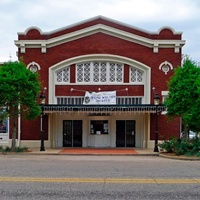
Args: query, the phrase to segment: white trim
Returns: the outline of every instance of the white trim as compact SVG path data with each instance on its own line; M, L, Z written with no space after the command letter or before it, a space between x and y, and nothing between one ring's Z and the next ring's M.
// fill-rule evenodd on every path
M162 70L166 75L169 71L169 69L173 70L173 66L170 62L166 61L162 62L159 66L159 70ZM167 70L163 68L163 67L167 67Z
M21 134L21 116L19 113L18 118L18 133L17 146L19 147L20 146ZM18 106L18 110L22 109L21 108L20 103Z
M147 34L158 34L164 29L168 29L172 31L174 35L179 35L183 33L182 31L175 31L172 27L168 26L164 26L158 29L158 31L153 32L137 27L120 21L116 20L100 15L93 17L88 19L77 22L70 25L59 28L52 31L44 32L38 27L36 26L32 26L28 28L23 32L19 32L16 34L21 35L25 35L27 34L29 30L33 29L38 30L39 33L40 31L40 34L44 34L45 35L50 34L54 34L58 32L60 32L64 30L68 29L81 25L95 20L100 19L107 21L109 21L116 24L133 29L137 30L141 32L143 32Z
M98 24L93 26L92 26L62 35L60 36L45 40L15 40L15 45L19 48L21 49L21 53L25 53L25 49L28 48L41 48L42 53L46 53L46 48L50 48L64 43L82 38L99 32L103 33L135 43L140 44L147 47L152 48L154 53L158 53L158 48L174 48L174 53L179 53L179 49L185 44L185 40L167 40L169 39L161 40L154 40L140 36L137 35L129 32L124 31L108 26L102 24Z
M161 95L163 96L167 96L169 92L170 91L161 91Z
M27 69L31 69L29 68L33 65L36 65L38 70L41 70L41 68L39 64L33 61L31 62L27 65Z
M180 35L184 32L179 32L181 31L177 32L176 33L175 29L170 26L164 26L160 28L159 28L157 32L157 34L160 34L161 31L167 29L171 31L174 35Z
M169 91L161 91L162 98L162 102L164 102L166 97L168 97ZM167 108L166 110L161 112L162 115L166 115L167 113Z

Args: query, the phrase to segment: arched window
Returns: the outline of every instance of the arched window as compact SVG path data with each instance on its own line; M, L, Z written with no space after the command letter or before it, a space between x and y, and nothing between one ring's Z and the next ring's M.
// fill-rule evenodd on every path
M41 69L39 64L33 61L34 62L32 62L27 65L27 69L28 69L32 72L34 73Z
M168 70L173 70L173 68L172 64L167 61L166 61L162 63L161 63L159 67L160 71L161 70L166 74L170 71Z

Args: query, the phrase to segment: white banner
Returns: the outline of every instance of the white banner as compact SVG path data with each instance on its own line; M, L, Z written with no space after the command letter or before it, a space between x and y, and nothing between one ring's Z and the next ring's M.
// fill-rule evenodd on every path
M89 93L91 92L86 92L85 95L83 103L85 105L95 105L100 104L98 105L112 104L116 104L116 91L113 91L109 92L95 92Z

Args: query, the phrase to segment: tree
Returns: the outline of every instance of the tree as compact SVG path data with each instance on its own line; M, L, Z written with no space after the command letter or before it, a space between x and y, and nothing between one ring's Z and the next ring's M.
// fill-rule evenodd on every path
M3 64L0 68L0 112L1 118L5 117L5 116L9 117L11 123L12 143L11 150L15 150L14 149L16 145L17 123L18 118L19 114L25 119L30 119L30 120L34 119L39 116L41 112L41 108L37 103L37 97L40 90L40 84L38 80L38 74L34 73L27 69L24 63L15 61L16 62L8 62Z
M183 66L179 66L178 68L174 70L174 75L173 75L168 83L168 87L169 93L164 103L166 105L167 109L167 116L172 119L176 117L181 117L184 128L184 132L187 137L188 130L199 131L200 129L200 73L200 68L188 57L186 57L183 63Z

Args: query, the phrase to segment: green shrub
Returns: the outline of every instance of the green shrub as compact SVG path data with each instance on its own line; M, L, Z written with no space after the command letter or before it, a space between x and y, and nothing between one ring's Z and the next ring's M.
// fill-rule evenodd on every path
M16 147L14 151L17 152L24 152L28 150L28 148L26 147Z
M163 141L165 142L161 143L157 145L165 151L169 153L173 153L176 146L177 146L178 140L176 138L172 138L168 141Z
M7 146L5 148L1 147L0 148L0 152L15 152L19 153L17 152L24 152L28 151L28 148L26 147L17 147L12 151L11 150L11 148Z
M190 145L189 149L190 147L190 151L196 153L200 151L200 138L198 137L194 137L196 138L191 139L189 145Z
M175 146L174 147L174 151L176 155L184 155L187 151L188 153L188 145L187 140L183 139L178 139Z
M190 152L185 153L185 156L189 156L187 157L192 156L198 155L196 153L192 152L188 151Z
M200 157L200 152L199 152L195 155L198 157Z
M7 145L6 148L5 147L4 152L10 152L11 150Z
M173 151L173 149L170 142L165 141L162 143L157 145L161 148L161 149L169 153L172 153Z
M169 153L175 153L177 155L185 155L189 156L198 155L200 154L200 139L199 137L195 137L195 138L189 140L184 138L181 139L177 138L173 138L168 141L164 141L164 142L158 145L161 148L165 151Z

